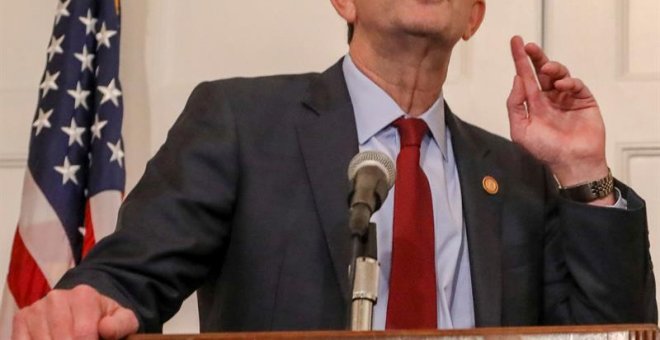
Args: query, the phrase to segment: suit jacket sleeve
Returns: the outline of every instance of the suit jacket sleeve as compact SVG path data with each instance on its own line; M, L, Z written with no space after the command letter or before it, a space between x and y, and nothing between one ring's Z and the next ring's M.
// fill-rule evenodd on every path
M655 295L655 283L649 250L648 232L645 203L634 191L621 183L616 182L628 204L628 209L600 207L574 202L558 197L555 190L550 190L551 210L547 214L559 217L550 219L546 229L545 258L544 323L550 324L640 323L644 322L657 323L657 311Z
M238 180L237 159L237 139L234 120L228 102L222 99L220 85L207 83L199 85L193 92L183 112L169 133L166 142L148 164L144 175L120 209L117 232L98 243L82 263L64 276L57 288L70 288L79 284L88 284L137 313L142 331L159 331L163 322L175 314L183 300L199 286L215 263L221 263L223 251L230 233L230 223Z

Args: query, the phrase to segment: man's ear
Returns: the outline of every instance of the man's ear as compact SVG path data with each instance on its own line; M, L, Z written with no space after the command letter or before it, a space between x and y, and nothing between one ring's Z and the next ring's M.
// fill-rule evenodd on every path
M471 11L470 18L468 24L464 33L463 33L462 39L466 40L470 39L476 32L480 26L483 21L485 14L486 7L485 0L475 0L472 6Z
M346 20L350 24L354 23L356 19L356 8L353 0L330 0L335 9L340 16Z

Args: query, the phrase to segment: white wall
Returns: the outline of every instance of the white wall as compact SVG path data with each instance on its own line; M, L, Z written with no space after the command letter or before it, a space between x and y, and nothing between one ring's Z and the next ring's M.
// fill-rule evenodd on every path
M327 0L237 0L129 0L123 2L122 63L121 68L125 105L124 124L129 191L141 175L146 161L159 147L193 87L200 81L227 77L315 71L322 71L345 53L345 25L337 16ZM0 168L0 279L6 275L10 246L18 214L18 206L31 120L36 106L37 89L45 61L45 54L56 0L31 0L27 1L0 1ZM467 119L503 135L508 134L504 103L513 75L507 45L509 36L517 32L528 39L540 41L543 35L541 24L544 16L541 0L488 1L489 12L481 31L470 43L459 47L452 62L452 70L445 93L454 110ZM551 55L568 61L576 73L585 74L588 85L598 80L597 90L608 87L630 92L630 81L621 83L619 77L600 77L602 73L614 72L612 63L606 64L588 52L598 50L599 30L584 29L592 23L602 31L612 27L622 31L626 23L634 22L630 39L633 56L643 53L657 59L660 26L648 17L657 0L593 0L576 3L570 0L553 0L551 8L546 8L545 19L551 25L545 31ZM651 124L659 124L660 110L652 100L649 104L636 104L626 113L631 118L613 134L618 139L607 144L615 171L626 172L626 164L631 166L625 176L640 186L649 200L651 216L660 214L659 182L652 172L658 166L660 138ZM186 332L196 331L196 308L192 300L186 304L178 317L167 325L167 331ZM647 97L660 97L659 87L653 72L660 72L653 59L632 65L643 65L652 79L640 81ZM602 104L608 122L616 129L621 123L613 116L619 113L622 102L607 89ZM629 163L620 161L624 153L616 145L651 146L651 158L638 157L646 149L633 147ZM624 22L618 10L628 3L631 17ZM601 52L614 53L618 45L607 45ZM563 20L572 8L578 13L569 21ZM660 232L654 229L651 237L660 243ZM585 52L584 40L592 41ZM640 137L634 131L647 131Z

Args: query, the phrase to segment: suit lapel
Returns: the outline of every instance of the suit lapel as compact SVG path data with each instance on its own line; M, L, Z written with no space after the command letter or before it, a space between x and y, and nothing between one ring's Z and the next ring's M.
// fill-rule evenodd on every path
M475 310L475 320L477 326L497 326L501 325L502 288L500 215L503 175L493 161L487 145L479 140L466 124L452 114L448 106L446 109L446 121L451 133L453 146L457 164L460 181L464 217L467 230L471 272ZM498 181L500 188L499 194L494 195L488 194L483 187L482 181L485 176L491 176Z
M347 272L350 259L350 236L348 228L348 208L347 199L349 190L346 172L351 158L359 151L356 126L351 100L346 86L340 61L311 83L308 97L302 102L310 111L302 113L298 120L297 129L298 137L314 198L320 223L323 228L338 281L344 297L348 298L349 289Z

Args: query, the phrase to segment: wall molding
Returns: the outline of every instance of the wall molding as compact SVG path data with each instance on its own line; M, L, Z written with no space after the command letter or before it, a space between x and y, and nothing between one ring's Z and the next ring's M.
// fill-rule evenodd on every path
M452 85L461 83L462 81L470 79L471 72L473 60L472 44L469 40L468 42L463 42L455 48L455 54L450 65L450 70L447 76L446 83Z
M541 0L540 8L541 16L540 14L541 19L540 24L540 43L539 41L540 46L544 49L546 48L546 44L548 39L547 35L548 31L548 17L547 19L548 11L548 5L546 1L547 0Z
M631 183L630 172L631 162L634 158L647 157L656 157L660 158L660 142L647 142L643 143L624 143L617 145L617 150L620 157L621 180L626 183Z
M27 167L27 156L22 154L0 154L0 169L21 169Z
M631 52L630 49L630 26L632 23L630 16L631 16L631 1L635 0L619 0L618 6L620 15L619 18L619 41L620 47L618 50L619 77L621 80L634 81L655 81L660 80L660 72L645 72L643 73L631 71L631 62L629 56Z

